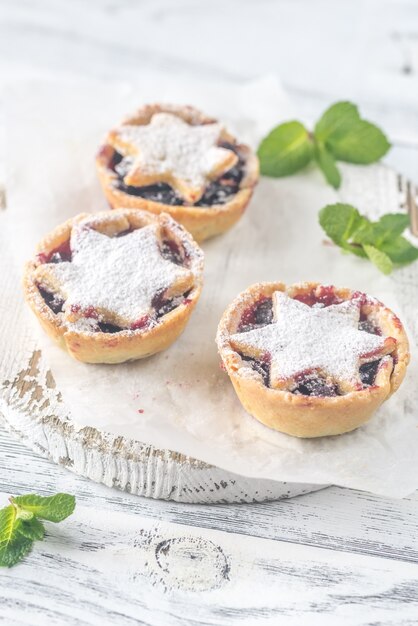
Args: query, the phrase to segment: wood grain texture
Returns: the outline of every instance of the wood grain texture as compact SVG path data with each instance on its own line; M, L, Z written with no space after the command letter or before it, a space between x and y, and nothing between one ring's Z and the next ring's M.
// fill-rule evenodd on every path
M153 520L138 514L102 510L96 502L93 517L91 508L79 505L74 516L58 527L49 524L46 541L37 546L26 562L11 572L2 573L1 609L3 618L31 626L44 623L45 617L52 624L99 624L102 617L109 624L220 624L224 625L241 624L371 624L366 608L372 606L374 624L414 623L418 606L416 583L418 565L384 558L337 552L332 550L246 536L231 535L223 531L188 527L170 522Z
M268 503L203 505L149 500L102 486L68 472L63 467L52 466L50 462L25 448L22 443L10 437L8 433L0 429L0 491L21 494L30 489L44 495L58 491L68 491L77 494L77 501L94 512L96 505L105 510L136 514L150 519L154 518L183 525L222 530L232 534L255 536L266 539L320 547L331 550L362 554L418 563L418 493L411 497L400 500L393 500L359 492L333 487L323 491L288 500Z

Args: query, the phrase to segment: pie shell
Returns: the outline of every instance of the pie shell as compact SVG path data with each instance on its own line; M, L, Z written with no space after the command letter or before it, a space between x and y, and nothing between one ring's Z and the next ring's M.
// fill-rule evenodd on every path
M258 158L250 147L244 144L238 144L233 136L223 130L222 139L234 144L245 161L245 173L240 185L240 189L228 202L208 207L199 207L182 205L174 206L131 195L118 189L115 184L118 179L117 174L109 167L115 151L112 146L106 143L100 148L96 158L96 163L99 179L107 199L112 208L126 207L145 210L155 214L165 212L171 216L188 230L198 242L220 234L228 230L239 220L250 200L259 175L259 167ZM216 120L205 115L194 107L155 104L142 107L134 114L124 119L123 124L138 125L148 124L155 113L164 112L172 113L180 117L188 123L197 125L217 122Z
M89 363L119 363L144 358L166 349L176 340L183 331L200 296L202 285L203 261L203 253L189 233L166 214L155 216L147 212L128 209L120 209L92 214L83 213L72 218L56 228L42 239L37 246L38 253L48 254L70 239L72 227L82 220L89 219L89 225L103 233L112 235L130 228L137 229L157 221L168 235L182 244L190 259L190 267L195 277L195 283L186 301L159 319L157 324L151 328L131 330L127 329L116 333L95 332L91 333L69 329L67 324L60 314L55 314L46 303L39 291L35 278L34 270L42 262L37 256L26 264L23 279L23 286L25 298L46 333L61 347L77 360Z
M390 336L397 340L396 350L390 355L395 357L395 363L390 359L382 363L372 386L340 396L326 397L297 395L287 391L272 389L264 384L260 375L253 370L249 371L249 366L231 346L229 338L232 334L236 333L244 312L263 297L271 297L275 291L286 292L291 298L298 294L309 293L322 285L310 282L289 286L280 282L254 284L240 294L224 313L220 321L217 334L217 343L220 355L240 401L247 412L268 427L293 436L308 438L336 435L351 431L368 421L381 404L391 396L399 387L404 377L410 357L408 340L402 324L397 316L380 302L373 300L362 305L363 311L374 318L385 336ZM344 300L350 299L353 293L350 289L334 288L335 294Z

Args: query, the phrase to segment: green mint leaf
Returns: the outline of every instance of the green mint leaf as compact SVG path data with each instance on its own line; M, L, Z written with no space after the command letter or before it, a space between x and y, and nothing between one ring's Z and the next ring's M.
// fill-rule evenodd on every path
M10 505L0 511L0 567L10 567L17 563L29 552L32 546L32 540L20 535L17 529L22 522L16 518L16 508Z
M34 494L14 497L10 497L11 504L0 511L0 567L11 567L17 563L31 550L34 540L43 540L45 533L44 525L38 518L54 522L60 522L70 515L75 509L75 497L64 493L60 493L50 497L44 497Z
M385 155L390 148L390 144L382 131L375 125L370 122L361 119L357 107L349 102L338 102L331 106L323 115L316 125L314 133L316 139L324 144L337 160L358 164L369 164L377 161Z
M27 511L15 505L12 500L13 507L14 505L16 509L16 519L19 520L26 521L31 520L34 516L34 515L31 511Z
M313 146L307 130L300 122L292 121L280 125L273 129L262 141L258 149L258 155L260 162L260 170L263 175L274 177L281 177L293 174L305 167L312 160L313 154Z
M414 247L407 239L400 235L391 241L386 241L381 245L380 249L386 253L395 265L406 265L418 259L418 248Z
M366 217L361 222L355 232L352 233L352 242L356 244L365 245L370 245L374 246L378 244L379 236L379 230L376 223L372 223Z
M361 118L357 106L350 102L342 101L329 106L315 126L314 133L309 133L302 123L295 121L286 122L276 127L261 142L258 149L261 174L273 177L287 176L296 173L308 164L314 158L324 175L328 183L337 189L341 183L341 176L335 162L339 160L357 164L370 164L382 158L390 148L390 144L384 133L375 125Z
M385 274L390 274L394 267L408 264L418 259L418 248L414 247L407 239L400 234L409 223L409 217L404 214L387 214L383 216L376 222L372 222L360 214L356 208L346 204L335 204L324 207L319 213L319 220L320 224L330 239L344 250L369 260Z
M323 144L317 142L315 146L315 159L317 163L325 177L328 183L336 189L340 188L341 180L341 176L339 171L336 165L334 157L332 155Z
M362 165L376 162L383 157L390 148L390 144L386 136L376 125L361 118L357 106L351 102L336 102L327 109L315 126L313 136L300 122L292 121L276 126L261 142L258 148L258 156L260 160L260 172L266 176L279 177L294 174L306 166L314 158L329 184L338 189L341 183L341 176L334 161L345 161Z
M69 494L61 493L48 497L44 497L34 494L14 497L11 502L24 510L33 513L33 515L39 518L53 522L59 522L65 519L74 512L75 504L75 497Z
M10 505L0 510L0 546L5 545L13 539L15 530L16 522L16 509Z
M368 244L380 248L387 242L392 242L402 233L409 224L409 216L406 214L386 214L380 218L378 222L371 222L365 218L359 229L353 234L353 241L363 245Z
M385 135L378 127L371 123L366 121L360 120L350 131L347 135L336 140L330 138L326 144L337 160L345 161L351 163L365 165L373 163L379 160L388 152L390 145Z
M392 239L403 233L405 229L409 226L410 222L409 214L403 213L398 213L396 214L387 214L383 215L377 223L380 233L381 242Z
M319 213L319 221L321 226L330 239L340 247L357 255L363 257L367 256L362 247L351 244L351 239L354 233L360 228L363 223L364 219L360 214L356 208L350 205L339 203L325 206Z
M18 538L10 542L7 547L0 545L0 567L12 567L20 561L29 553L32 547L33 543L31 539L20 536Z
M17 531L26 538L32 540L43 540L45 533L45 529L43 524L39 520L34 517L30 520L26 521L21 521L17 528Z
M330 139L337 141L346 136L351 129L360 119L357 106L349 102L342 101L331 105L324 113L316 125L314 131L315 138L319 141L325 143Z
M393 269L393 264L391 260L387 254L371 245L366 244L363 247L368 257L375 266L381 271L387 275L391 273Z

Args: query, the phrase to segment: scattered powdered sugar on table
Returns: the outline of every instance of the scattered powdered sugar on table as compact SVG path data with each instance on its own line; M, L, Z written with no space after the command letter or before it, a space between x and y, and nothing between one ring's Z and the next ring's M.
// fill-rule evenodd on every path
M162 175L169 174L193 186L198 187L205 185L207 178L214 169L221 168L224 162L229 162L231 155L231 151L216 145L222 130L222 126L216 123L194 126L187 123L180 118L170 113L158 113L153 115L151 122L147 125L124 125L119 128L115 132L122 142L126 143L135 154L128 172L124 172L124 176L130 177L139 169L143 172ZM127 157L131 154L128 150Z
M291 298L283 292L277 291L273 295L273 323L245 332L232 335L230 340L233 347L249 356L260 358L267 353L271 359L271 383L274 388L276 382L292 378L305 371L319 370L330 376L336 381L349 381L353 383L361 383L359 369L361 363L375 360L381 356L378 352L384 348L385 338L358 329L360 310L358 304L352 301L348 301L326 307L311 307L304 303Z
M55 264L48 264L45 271L52 274L52 280L57 282L59 291L66 301L64 307L66 313L75 307L82 311L91 307L103 314L109 313L115 316L123 323L132 324L149 313L152 307L152 301L155 295L177 283L182 290L192 285L193 275L190 270L175 264L162 256L159 248L156 225L148 225L120 237L109 237L81 223L73 228L71 237L72 261Z

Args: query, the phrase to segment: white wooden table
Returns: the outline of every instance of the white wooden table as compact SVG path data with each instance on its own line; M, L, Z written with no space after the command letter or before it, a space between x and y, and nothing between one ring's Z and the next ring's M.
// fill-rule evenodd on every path
M0 571L0 622L9 625L135 625L215 625L244 624L306 625L410 625L418 623L418 495L398 501L333 487L320 492L277 503L245 505L185 505L142 499L88 482L38 457L0 430L0 506L11 493L68 491L77 495L77 513L59 526L48 525L48 536L18 568ZM164 70L188 80L194 77L239 81L268 72L279 75L294 101L295 113L311 120L337 98L350 98L385 128L395 144L387 161L418 183L418 2L404 0L327 0L271 1L229 0L196 1L74 0L0 1L0 86L12 77L46 76L58 71L65 75L119 79Z

